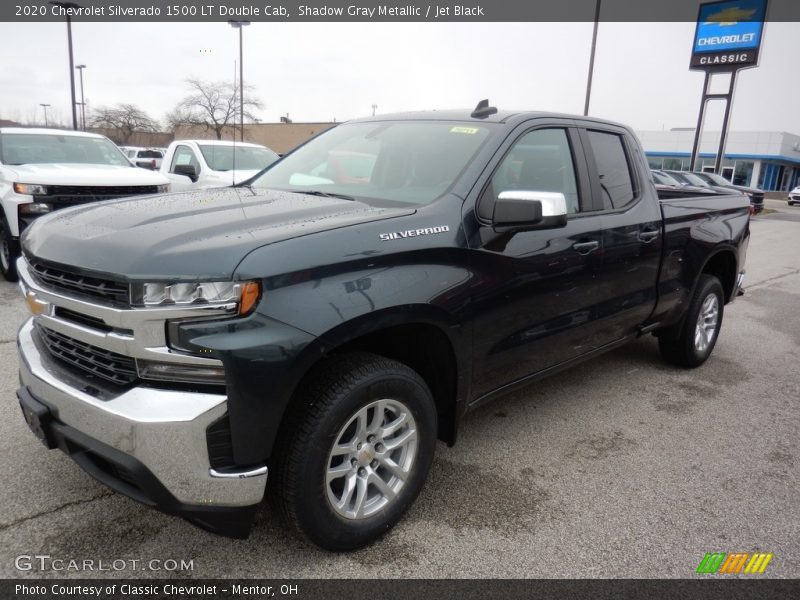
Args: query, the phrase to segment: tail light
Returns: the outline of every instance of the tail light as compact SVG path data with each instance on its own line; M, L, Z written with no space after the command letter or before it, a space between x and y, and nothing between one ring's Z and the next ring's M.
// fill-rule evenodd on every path
M157 160L153 159L151 165L153 170L157 169L156 168L156 161Z

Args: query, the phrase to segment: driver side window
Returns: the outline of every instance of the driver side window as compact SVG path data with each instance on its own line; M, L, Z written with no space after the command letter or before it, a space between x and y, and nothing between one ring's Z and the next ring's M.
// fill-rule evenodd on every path
M196 174L200 172L200 165L192 149L187 146L177 146L174 157L170 168L170 172L175 173L175 167L179 165L190 165L194 166Z
M567 132L564 128L549 128L530 131L519 139L504 158L493 175L479 206L479 212L482 217L491 216L492 208L500 193L513 190L532 191L561 192L565 197L568 214L577 213L580 209L575 170Z

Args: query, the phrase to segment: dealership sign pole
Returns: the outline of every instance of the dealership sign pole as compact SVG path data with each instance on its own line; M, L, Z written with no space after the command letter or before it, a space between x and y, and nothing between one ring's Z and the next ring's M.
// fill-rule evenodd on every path
M690 170L696 170L699 156L700 139L708 100L725 100L725 109L718 151L716 155L714 173L720 173L722 164L729 124L730 110L735 89L736 78L739 70L758 66L758 61L768 0L722 0L700 4L689 69L706 71L703 92L692 151ZM712 76L717 73L730 73L727 93L709 93Z

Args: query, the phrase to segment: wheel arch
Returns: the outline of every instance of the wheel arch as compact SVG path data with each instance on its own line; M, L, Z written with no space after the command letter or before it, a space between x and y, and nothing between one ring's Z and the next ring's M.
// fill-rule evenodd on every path
M736 252L733 248L725 246L718 249L708 257L696 277L693 287L692 294L696 288L702 274L707 274L715 276L720 280L723 288L725 304L729 303L733 298L735 291L737 275L737 266L738 264Z
M328 357L353 352L367 352L395 360L408 366L421 376L430 389L435 401L438 420L438 438L450 445L455 444L459 420L465 411L468 376L466 369L468 362L465 352L469 346L464 339L464 328L453 320L444 310L430 306L406 306L376 311L338 325L321 335L304 350L300 359L302 365L292 383L277 431L285 427L301 382Z

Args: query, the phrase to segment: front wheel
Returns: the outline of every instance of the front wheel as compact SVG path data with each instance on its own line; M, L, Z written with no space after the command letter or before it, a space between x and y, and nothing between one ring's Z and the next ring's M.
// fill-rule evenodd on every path
M418 494L430 468L435 448L437 420L433 398L425 382L416 372L399 362L370 354L349 354L330 358L313 371L300 393L286 429L278 441L273 492L279 508L291 525L313 542L327 550L342 551L355 549L373 541L399 521Z
M5 220L0 218L0 272L7 281L14 282L18 279L16 268L16 259L19 255L19 244L12 236L9 227Z
M717 341L722 322L724 306L724 295L722 285L717 277L703 273L698 282L687 312L686 317L677 335L666 332L659 336L659 347L662 354L668 361L681 366L693 368L701 365L708 359Z

